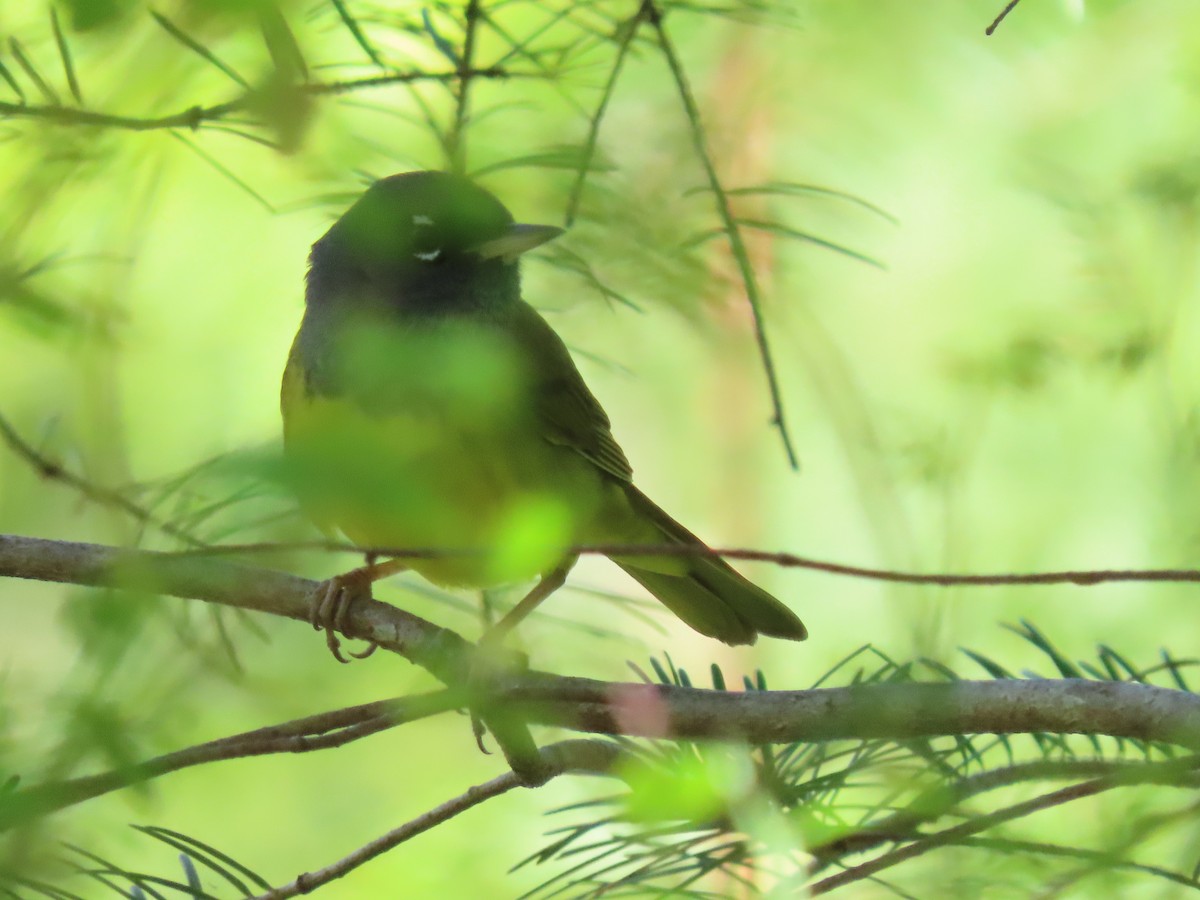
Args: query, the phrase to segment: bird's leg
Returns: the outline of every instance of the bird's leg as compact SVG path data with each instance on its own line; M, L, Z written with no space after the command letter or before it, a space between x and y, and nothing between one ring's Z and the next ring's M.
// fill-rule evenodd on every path
M564 584L570 570L578 557L569 557L554 569L544 574L522 599L497 622L486 629L478 643L468 677L468 683L471 693L490 680L494 672L495 651L510 632L547 598ZM488 752L483 745L484 724L473 707L471 713L472 729L481 752Z
M496 623L488 627L478 642L481 648L494 647L501 643L508 634L546 599L563 585L578 557L571 557L561 563L554 569L543 575L524 597Z
M407 566L403 561L394 559L380 563L370 562L366 565L334 577L322 583L314 595L310 611L310 622L316 630L325 632L327 645L335 658L342 663L351 662L341 653L341 644L335 632L340 631L344 633L349 621L349 613L355 603L363 599L371 599L371 586L376 581L405 570ZM372 642L364 651L349 653L352 657L360 659L368 657L378 646Z

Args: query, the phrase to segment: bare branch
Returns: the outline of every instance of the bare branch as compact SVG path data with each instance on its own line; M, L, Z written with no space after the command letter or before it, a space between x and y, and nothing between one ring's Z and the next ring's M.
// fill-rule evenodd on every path
M208 546L180 527L161 520L117 491L102 487L70 471L38 451L20 436L8 421L0 414L0 439L16 454L32 466L42 477L61 482L77 491L90 501L119 510L143 525L149 525L193 547L203 547Z
M753 744L875 739L900 740L970 734L1023 734L1028 733L1093 734L1164 742L1200 751L1200 695L1142 684L1065 679L958 681L947 684L915 683L874 684L792 691L779 690L736 693L657 685L607 683L531 672L498 688L507 707L528 721L596 733L688 739L742 740ZM628 708L652 708L658 704L660 716L622 714Z
M782 395L765 327L757 279L738 223L709 151L700 113L685 72L663 23L663 14L653 0L643 0L642 8L657 33L660 48L675 81L677 91L689 122L694 150L703 167L734 257L737 263L753 320L755 336L773 410L772 425L778 430L789 463L794 470L799 466L784 417Z
M384 730L462 706L463 698L460 692L443 690L340 709L211 741L160 756L132 766L96 775L34 785L6 793L0 813L0 832L96 797L182 769L210 762L279 753L300 753L336 747Z
M992 35L1001 23L1018 4L1021 0L1009 0L1005 7L985 30L985 34L989 36Z
M143 590L310 622L311 599L319 586L318 582L266 569L162 553L121 549L91 544L52 541L14 536L0 536L0 575L44 581ZM414 615L385 604L373 601L355 604L347 631L348 636L365 638L420 665L445 683L462 682L472 646L458 635Z
M465 8L464 36L462 53L460 57L458 85L455 97L455 109L453 123L447 137L448 166L453 172L462 173L466 172L466 137L465 132L469 119L470 88L472 75L471 68L477 40L478 25L481 15L479 0L467 0Z
M655 685L610 683L530 671L489 684L490 701L520 722L561 726L580 731L648 737L747 741L754 744L802 741L929 738L946 735L1031 733L1092 734L1164 742L1200 751L1200 695L1142 684L1078 679L959 681L946 684L894 683L814 690L737 693ZM192 557L0 535L0 576L150 591L274 614L307 622L317 582L269 570ZM349 611L346 634L367 639L418 664L447 684L462 684L470 671L474 646L455 633L398 608L375 601L363 601ZM631 709L657 713L629 715Z
M404 842L486 801L523 785L518 775L510 772L476 786L369 843L335 863L314 872L302 874L289 884L256 896L253 900L282 900L308 893L321 886L342 877L365 863ZM552 777L568 773L607 774L619 757L620 751L615 745L595 740L570 740L548 746L540 751L543 764Z
M895 583L947 586L994 586L1064 584L1087 586L1118 582L1164 583L1200 583L1200 569L1180 568L1061 570L1027 573L962 574L954 573L916 573L838 563L781 551L767 551L750 548L715 548L697 544L585 544L569 546L565 551L577 555L630 556L712 556L727 559L770 563L785 568L798 568L842 576ZM302 541L285 543L257 543L212 545L175 554L181 556L210 556L267 553L276 554L284 550L300 550L355 553L367 556L423 559L478 554L485 550L436 548L364 547L339 541Z
M643 2L635 14L619 28L620 35L617 39L617 52L599 102L589 121L589 127L580 162L568 199L564 224L569 228L573 225L581 200L587 176L592 164L598 142L599 131L628 53L641 24L648 17L649 7Z
M40 105L0 102L0 118L35 118L50 124L106 127L137 131L146 131L177 128L196 129L208 122L222 119L233 113L252 107L261 100L259 92L249 91L227 102L209 106L196 106L168 115L156 117L134 117L104 113L64 106L56 102ZM460 71L433 72L409 71L351 80L297 85L292 89L304 96L338 95L377 87L422 81L449 82L464 76ZM469 77L496 78L515 78L515 74L494 67L466 72Z

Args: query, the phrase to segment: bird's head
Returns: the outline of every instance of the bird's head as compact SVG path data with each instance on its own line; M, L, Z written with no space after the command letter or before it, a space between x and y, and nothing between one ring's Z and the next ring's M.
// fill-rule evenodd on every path
M312 248L308 290L309 302L334 296L384 303L398 311L432 314L479 307L519 298L518 257L562 233L558 227L516 224L508 210L490 193L464 177L444 172L423 171L396 175L376 181Z

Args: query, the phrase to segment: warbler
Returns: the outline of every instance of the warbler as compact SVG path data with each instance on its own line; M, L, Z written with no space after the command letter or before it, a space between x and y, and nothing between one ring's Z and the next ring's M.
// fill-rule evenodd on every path
M341 532L359 546L442 550L399 562L440 586L490 587L540 576L539 583L503 623L510 627L563 582L579 545L647 545L639 555L613 555L613 560L692 629L729 644L752 644L759 634L803 641L807 629L787 606L705 551L701 541L633 486L631 465L610 431L610 419L586 385L563 341L521 295L519 256L561 234L559 227L519 224L496 197L462 175L420 170L376 181L311 248L303 318L284 371L281 395L285 447L306 511L324 529ZM365 583L401 566L360 569ZM656 554L649 547L696 547L697 553Z

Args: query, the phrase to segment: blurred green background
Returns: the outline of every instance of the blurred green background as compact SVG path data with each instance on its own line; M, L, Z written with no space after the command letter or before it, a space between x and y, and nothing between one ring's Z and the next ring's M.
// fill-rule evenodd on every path
M728 188L795 182L847 193L887 212L816 191L737 195L738 215L774 226L745 231L801 471L791 472L776 433L743 288L725 240L691 240L719 225L671 75L652 42L634 42L599 132L598 160L563 248L586 261L607 295L548 250L525 264L525 293L569 343L648 494L714 545L780 550L860 565L928 571L992 572L1194 565L1200 446L1200 316L1196 315L1200 121L1200 7L1191 0L1025 0L991 38L983 33L1002 3L809 0L792 4L673 9L665 20L695 91L715 165ZM284 91L199 130L95 127L0 111L0 413L46 457L214 540L294 539L312 535L254 475L279 443L278 379L301 312L306 250L372 177L447 164L424 116L452 120L452 88L423 81L298 100ZM394 657L339 667L307 627L215 614L199 605L6 580L0 587L0 770L37 778L87 772L273 722L429 687L430 679ZM609 562L588 559L517 639L540 669L618 680L662 650L694 674L718 661L732 682L762 666L773 687L805 687L865 643L901 661L925 654L979 678L961 646L1050 675L1045 658L998 624L1029 617L1071 657L1090 657L1101 642L1148 666L1164 645L1181 658L1195 654L1194 590L1166 585L922 590L747 564L744 569L803 615L812 639L734 650L701 638L651 605L655 628L590 590L643 597ZM128 821L162 824L215 844L278 883L331 860L500 770L500 760L477 753L465 717L449 715L320 754L238 761L193 769L59 814L16 849L26 864L68 839L145 870L172 867L173 854L123 827ZM482 27L475 57L530 76L473 80L466 164L522 221L562 223L579 151L617 52L613 22L634 15L634 2L492 4L495 27ZM327 897L515 896L548 876L536 867L505 871L545 842L546 811L611 789L565 778L538 792L514 792L421 837L322 891ZM55 5L87 110L147 119L231 100L245 89L129 0L72 0ZM0 450L0 532L165 548L177 543L40 475L17 455ZM230 0L157 5L156 10L253 85L275 85L288 69L264 44L258 9ZM348 2L376 51L399 70L453 70L434 38L461 41L458 5L421 5ZM1 61L34 107L48 103L17 57L23 55L65 106L73 106L45 2L0 5ZM315 83L381 75L329 2L280 5ZM476 603L397 578L376 594L473 637ZM320 578L349 567L353 559L304 554L269 561ZM880 265L788 236L788 228L833 242ZM1119 813L1098 804L1087 827L1102 832ZM20 100L0 82L0 102Z

